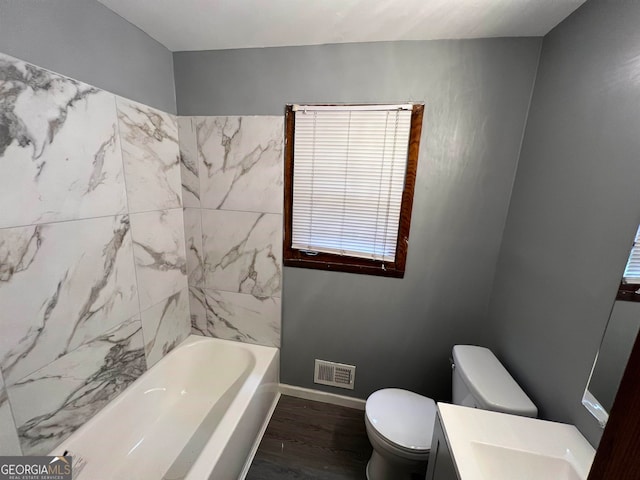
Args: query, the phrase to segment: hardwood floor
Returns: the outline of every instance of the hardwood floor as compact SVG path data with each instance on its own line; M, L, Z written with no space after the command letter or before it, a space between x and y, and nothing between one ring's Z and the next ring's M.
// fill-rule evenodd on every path
M280 399L257 452L247 476L246 480L303 480L366 480L365 468L371 453L371 447L366 434L364 422L364 411L350 408L306 400L283 395Z

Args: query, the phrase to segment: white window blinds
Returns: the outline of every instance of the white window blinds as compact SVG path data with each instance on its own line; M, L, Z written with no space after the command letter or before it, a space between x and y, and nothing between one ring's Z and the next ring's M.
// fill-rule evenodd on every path
M292 248L312 252L322 252L392 262L395 258L402 197L404 187L411 119L411 105L368 105L364 106L294 106L295 116L292 217Z
M634 240L634 244L629 257L624 273L623 277L623 281L627 283L640 284L640 227L639 227Z

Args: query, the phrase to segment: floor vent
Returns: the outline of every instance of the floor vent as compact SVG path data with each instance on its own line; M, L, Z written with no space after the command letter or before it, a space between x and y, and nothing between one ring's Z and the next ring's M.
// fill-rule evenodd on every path
M355 371L355 366L315 359L314 383L349 389L354 389Z

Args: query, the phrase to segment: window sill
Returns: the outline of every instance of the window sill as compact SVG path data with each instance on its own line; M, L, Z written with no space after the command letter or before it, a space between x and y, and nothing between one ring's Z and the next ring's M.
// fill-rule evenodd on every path
M323 260L315 259L315 260L303 258L285 258L283 262L284 266L293 267L315 269L321 270L360 274L383 276L395 278L404 278L404 270L399 270L389 264L385 264L383 269L383 262L366 261L358 262L354 260L353 264L347 260L339 263Z
M616 298L617 301L621 301L640 302L640 284L630 284L622 283L619 288Z

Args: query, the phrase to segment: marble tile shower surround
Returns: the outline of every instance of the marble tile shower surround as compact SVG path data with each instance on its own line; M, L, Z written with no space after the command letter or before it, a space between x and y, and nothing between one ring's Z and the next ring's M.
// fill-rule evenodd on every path
M182 209L174 209L131 214L131 220L134 246L133 247L137 277L140 309L144 310L187 287L185 248L185 239Z
M196 117L196 137L199 166L200 194L202 208L282 214L283 150L284 121L282 117L230 116L232 117Z
M0 205L12 205L16 207L0 209L0 228L15 226L126 213L126 196L114 95L4 55L0 54L0 170Z
M1 328L0 347L0 454L44 454L97 412L190 332L177 119L173 116L26 63L0 53L0 206L0 284Z
M182 193L180 173L180 160L177 117L132 101L117 98L119 129L122 140L122 152L130 213L182 207Z
M98 412L146 370L142 330L139 317L135 317L112 330L102 334L90 342L51 363L17 382L7 389L24 455L41 454L54 449L56 445Z
M282 257L281 253L282 237L281 215L261 213L214 210L202 210L203 252L203 262L204 286L225 291L249 294L259 299L280 296L282 269ZM224 230L215 229L219 225L226 225Z
M1 259L0 302L3 311L2 328L3 335L0 341L0 367L7 383L11 384L87 342L139 312L129 216L116 216L68 222L0 229L0 255Z
M145 341L144 345L148 368L152 366L169 352L191 333L191 329L189 321L189 295L188 288L183 289L145 311L141 313L142 327ZM175 321L181 319L180 323Z
M20 207L0 209L0 304L6 314L0 320L0 420L1 454L46 454L192 332L252 343L280 346L281 235L283 117L176 117L29 64L0 53L0 204Z
M199 286L204 286L204 256L202 226L202 213L200 209L190 208L184 208L185 243L188 279L188 285Z
M183 198L190 198L191 208L186 202L184 215L192 333L246 342L274 346L280 346L280 297L282 277L281 246L282 242L283 154L283 117L185 117L179 119L181 160L183 174Z
M192 331L195 334L249 343L280 347L280 339L281 303L280 298L274 297L260 300L250 295L194 287L190 287L190 304Z
M178 117L178 127L180 143L180 161L183 203L184 207L200 207L200 188L198 166L198 160L195 119L191 117Z
M15 427L12 413L3 379L0 372L0 456L17 455L21 455L21 450L19 441Z

